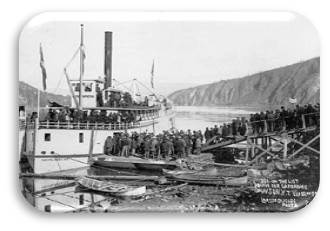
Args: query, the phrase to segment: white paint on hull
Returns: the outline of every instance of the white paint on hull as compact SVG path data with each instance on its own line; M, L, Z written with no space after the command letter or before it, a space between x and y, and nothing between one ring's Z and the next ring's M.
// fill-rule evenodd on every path
M103 153L104 145L105 141L108 136L112 136L116 133L124 132L124 130L99 130L75 129L65 129L43 128L37 129L36 145L33 149L33 142L34 130L32 129L27 131L27 154L30 163L34 170L34 173L47 173L57 171L61 171L75 168L86 167L88 164L88 160L90 151L94 157ZM175 114L171 113L167 113L154 120L154 123L147 123L147 126L127 130L128 133L135 132L152 132L159 133L172 127L171 120Z

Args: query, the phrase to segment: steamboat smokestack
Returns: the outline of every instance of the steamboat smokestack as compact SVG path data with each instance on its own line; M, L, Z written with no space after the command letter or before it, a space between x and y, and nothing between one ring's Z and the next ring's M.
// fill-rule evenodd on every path
M104 66L105 84L105 89L112 86L112 32L108 31L106 31L105 34L105 47Z

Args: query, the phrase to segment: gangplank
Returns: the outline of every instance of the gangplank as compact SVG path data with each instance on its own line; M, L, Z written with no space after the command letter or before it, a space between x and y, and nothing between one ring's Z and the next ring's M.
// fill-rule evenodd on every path
M282 130L278 131L269 131L267 124L268 120L260 121L257 123L264 122L264 130L258 134L248 132L252 130L249 128L244 136L235 136L219 137L219 135L213 137L201 148L202 152L211 152L231 145L234 149L234 144L243 143L246 148L245 164L251 165L259 161L263 157L270 156L271 158L283 161L291 160L304 150L307 150L314 154L319 155L320 153L319 149L320 131L319 125L306 123L305 116L315 115L319 121L319 113L302 114L301 119L302 123L300 127L288 130L285 123ZM215 141L220 140L220 143Z

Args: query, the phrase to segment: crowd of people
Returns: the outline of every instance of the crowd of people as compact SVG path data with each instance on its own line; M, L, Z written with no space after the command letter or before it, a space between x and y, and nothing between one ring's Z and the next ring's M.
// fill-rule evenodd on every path
M131 134L125 133L116 133L112 136L108 136L104 145L104 153L108 155L113 155L127 157L131 155L137 155L145 158L173 160L172 159L184 158L191 154L200 154L203 141L203 136L201 131L193 131L189 130L185 132L181 130L182 131L164 131L156 136L152 133L139 133L135 132Z
M108 136L104 145L104 153L110 155L114 155L126 157L133 155L143 156L144 158L161 159L171 159L184 158L191 154L198 154L201 152L202 144L206 143L214 137L220 138L242 136L249 134L261 134L267 132L272 132L312 126L319 126L320 120L319 121L320 104L313 105L309 104L304 106L297 105L293 108L286 109L283 107L274 111L272 110L250 114L250 118L241 117L234 119L229 123L225 123L219 126L217 125L211 128L207 128L203 134L201 130L195 131L188 130L186 131L164 131L157 135L145 132L139 133L135 132L131 133L124 132L116 133L112 136ZM73 109L62 109L58 110L50 109L45 119L52 122L64 122L69 121L74 122L107 123L134 122L141 119L131 111L121 111L114 113L109 113L105 110L91 110L90 112Z
M52 122L57 122L86 123L88 122L92 124L95 123L116 124L117 123L127 123L136 122L142 119L131 111L127 111L109 112L105 110L90 110L90 111L74 109L64 108L60 109L49 109L44 119L42 120Z
M115 111L110 111L103 109L82 110L65 107L59 108L62 106L60 105L55 108L50 107L46 113L41 113L40 121L47 121L53 123L61 122L82 123L88 123L92 124L96 123L103 124L108 124L129 123L141 121L141 120L151 118L157 114L157 111L152 106L148 105L149 101L148 97L145 97L144 101L138 103L133 100L131 95L127 92L112 92L109 96L107 102L103 102L102 96L98 97L97 102L99 107L123 108L129 108L129 107L137 109L145 110L145 113L136 113L136 110L126 110L122 109ZM35 112L34 114L29 117L32 122L37 116ZM150 110L146 110L146 108L150 108Z
M308 104L303 106L297 105L293 108L286 108L282 106L281 109L263 111L258 113L250 114L249 120L244 117L233 119L231 123L225 123L219 127L216 125L212 128L206 128L204 135L206 142L212 138L216 136L220 137L237 136L243 136L247 134L261 134L267 132L272 132L286 130L290 130L298 128L313 126L319 126L319 120L320 104L318 103L314 105Z
M318 103L314 105L308 104L303 106L297 105L293 108L286 108L282 106L281 109L276 109L275 111L271 110L267 110L266 112L255 113L250 115L250 121L254 133L259 133L263 132L266 127L268 132L279 131L284 129L289 130L298 128L302 128L304 126L308 127L315 125L319 125L319 120L320 104Z
M102 96L102 94L98 94L97 97L97 106L101 107L105 106L106 107L123 108L132 107L144 107L149 106L149 99L146 95L143 100L138 102L134 100L133 99L132 95L128 92L123 92L117 91L119 92L112 92L108 95L108 99L105 103Z

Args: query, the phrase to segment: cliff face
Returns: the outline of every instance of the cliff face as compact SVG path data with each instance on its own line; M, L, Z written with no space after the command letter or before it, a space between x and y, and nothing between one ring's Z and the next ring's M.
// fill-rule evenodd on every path
M31 112L37 108L37 89L33 87L26 83L19 81L19 104L24 104L26 107L27 112ZM66 96L55 94L40 91L40 106L43 107L47 105L48 105L48 101L57 102L58 104L70 106L71 104L71 98L70 96Z
M257 107L281 105L287 105L288 98L293 96L297 98L299 104L312 103L319 102L320 96L320 58L314 58L309 60L287 66L274 69L238 79L224 80L218 82L181 90L176 91L169 96L175 105L188 106L252 106Z

